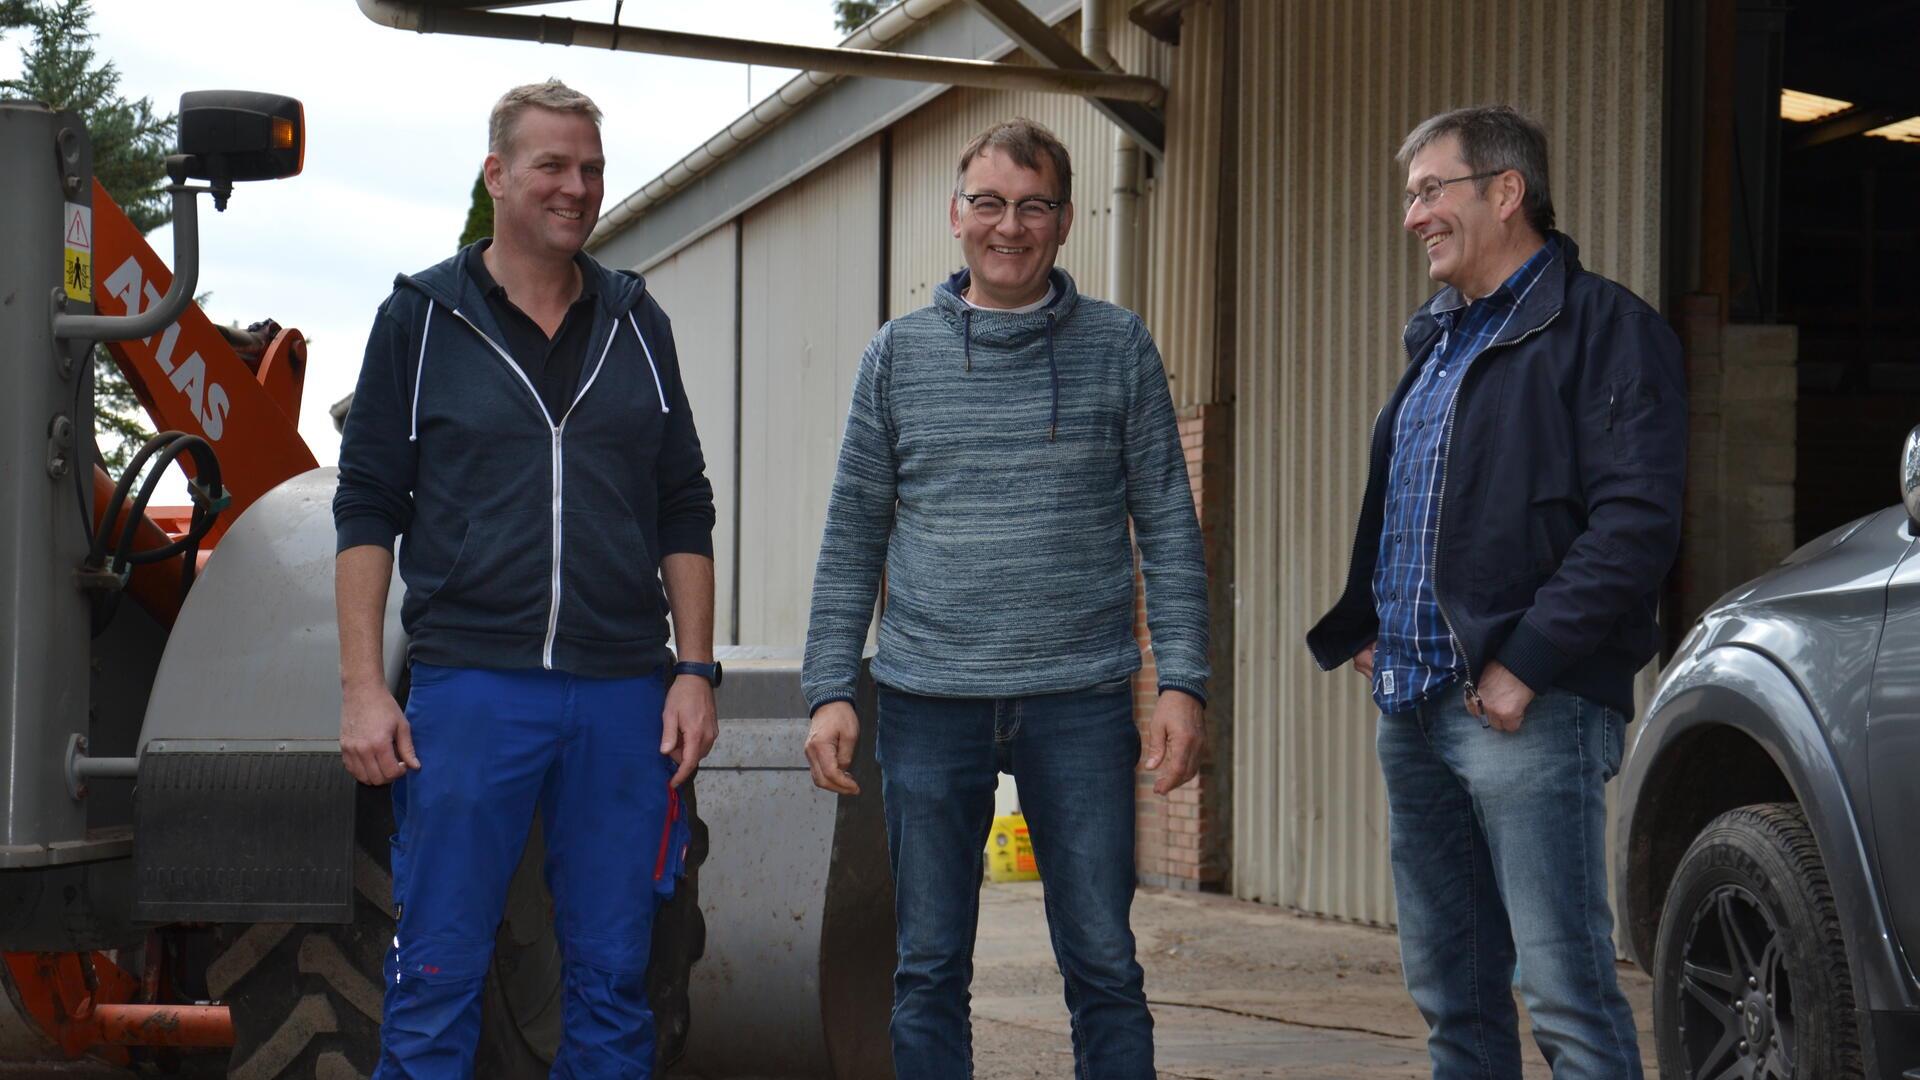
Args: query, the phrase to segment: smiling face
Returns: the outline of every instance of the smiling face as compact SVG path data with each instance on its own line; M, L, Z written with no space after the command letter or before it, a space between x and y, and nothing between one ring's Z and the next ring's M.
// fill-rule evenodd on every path
M1523 206L1527 186L1517 170L1507 169L1478 181L1469 179L1447 184L1431 207L1416 196L1406 211L1403 226L1421 240L1428 259L1430 278L1459 290L1470 301L1492 293L1545 239L1530 225ZM1451 134L1432 140L1410 160L1406 191L1410 196L1434 181L1448 181L1476 174L1462 156L1458 137Z
M957 195L950 199L950 222L954 236L960 240L971 278L969 299L982 306L1005 308L1020 307L1040 300L1046 295L1049 274L1074 221L1071 203L1040 221L1024 220L1013 205L1030 196L1057 200L1060 196L1050 160L1040 158L1041 170L1025 168L999 149L989 145L968 164L960 189L970 194L992 194L1010 204L997 221L987 222Z
M502 152L488 154L484 168L486 185L495 205L494 233L496 240L514 250L542 257L570 259L582 249L597 220L604 194L604 159L598 127L587 114L532 107L520 115Z

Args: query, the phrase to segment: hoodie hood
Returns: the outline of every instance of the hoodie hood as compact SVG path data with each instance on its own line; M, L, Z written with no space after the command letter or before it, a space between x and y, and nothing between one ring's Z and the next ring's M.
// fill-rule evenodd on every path
M1071 318L1078 305L1079 295L1073 279L1062 269L1055 267L1048 274L1055 295L1052 303L1032 312L1015 312L973 307L962 298L970 280L970 271L963 268L935 287L932 303L956 333L967 333L970 344L992 346L1020 346L1047 332L1050 320L1056 327Z
M485 312L484 299L464 268L469 248L462 248L451 257L413 275L401 274L395 277L395 288L413 288L450 309L464 310L470 314ZM603 315L610 319L620 319L640 304L646 295L646 280L636 271L610 270L582 251L573 258L582 273L584 287L596 295ZM468 247L490 245L491 239L483 239Z
M962 268L934 290L934 304L947 324L963 337L963 370L972 372L975 343L994 348L1018 349L1043 335L1051 388L1050 418L1047 435L1050 442L1057 438L1060 400L1060 379L1054 339L1060 327L1078 307L1079 295L1070 275L1057 267L1049 271L1053 300L1035 311L1017 312L975 307L962 298L970 279L970 270Z

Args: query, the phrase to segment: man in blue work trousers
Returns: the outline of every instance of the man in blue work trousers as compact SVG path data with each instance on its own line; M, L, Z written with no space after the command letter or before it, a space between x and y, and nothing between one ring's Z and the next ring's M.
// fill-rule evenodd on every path
M1619 768L1636 672L1656 654L1658 592L1678 549L1688 414L1678 339L1659 314L1625 288L1584 269L1574 240L1555 230L1544 130L1513 108L1462 108L1424 121L1404 141L1406 229L1418 238L1438 291L1414 313L1404 332L1408 366L1373 428L1370 470L1344 593L1306 639L1318 663L1328 671L1350 662L1369 682L1381 715L1376 741L1389 801L1390 844L1405 981L1428 1024L1433 1077L1517 1080L1523 1075L1513 985L1527 1002L1535 1039L1557 1080L1636 1080L1642 1073L1634 1019L1617 983L1606 885L1604 785Z
M898 954L891 1027L894 1066L902 1080L962 1080L972 1074L969 992L983 858L999 773L1015 775L1045 892L1047 917L1071 1016L1076 1077L1153 1080L1153 1031L1128 916L1135 889L1135 765L1161 769L1153 789L1163 795L1194 777L1203 740L1202 713L1209 671L1206 575L1196 512L1163 363L1141 319L1120 307L1083 295L1055 262L1074 220L1068 150L1043 126L1016 118L982 132L960 154L948 216L967 266L934 289L931 305L885 324L868 347L856 380L814 581L802 685L814 714L805 749L816 785L846 795L859 790L848 772L859 730L853 688L884 565L887 588L872 676L880 683L876 745L896 895ZM1143 666L1134 631L1134 541L1138 542L1159 695L1144 739L1133 722L1132 676Z
M598 110L587 97L552 81L510 90L493 109L483 176L495 206L494 234L420 274L400 277L377 315L344 433L335 513L343 702L340 744L347 769L363 784L394 784L393 888L398 928L387 970L378 1078L472 1076L482 992L510 881L538 808L564 964L563 1034L554 1077L649 1077L654 1027L643 993L657 899L671 894L685 843L676 792L716 739L712 639L714 506L667 319L637 274L609 271L582 252L605 192ZM382 677L380 636L397 535L412 683L403 715ZM680 662L667 648L670 615Z

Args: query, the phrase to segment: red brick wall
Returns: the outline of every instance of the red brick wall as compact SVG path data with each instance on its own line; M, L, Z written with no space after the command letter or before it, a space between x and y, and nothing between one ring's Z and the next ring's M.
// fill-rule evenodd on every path
M1230 523L1225 512L1231 500L1229 467L1231 448L1228 407L1217 405L1184 410L1178 423L1207 556L1213 617L1213 677L1210 683L1205 742L1197 778L1163 797L1153 793L1154 773L1142 772L1137 777L1137 871L1144 884L1190 890L1223 890L1227 883L1230 821L1231 679L1229 638L1231 615L1224 586L1226 570L1230 565ZM1145 616L1144 586L1136 586L1136 636L1143 650L1143 666L1134 683L1136 723L1144 735L1157 700L1157 681Z

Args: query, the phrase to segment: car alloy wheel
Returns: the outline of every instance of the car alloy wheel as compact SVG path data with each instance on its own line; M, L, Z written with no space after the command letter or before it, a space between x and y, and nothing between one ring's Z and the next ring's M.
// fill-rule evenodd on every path
M1685 1076L1705 1080L1730 1075L1761 1080L1790 1080L1796 1027L1792 991L1780 933L1760 900L1744 886L1730 884L1716 887L1697 904L1684 947L1686 960L1680 979L1681 998L1678 1032L1690 1070Z

